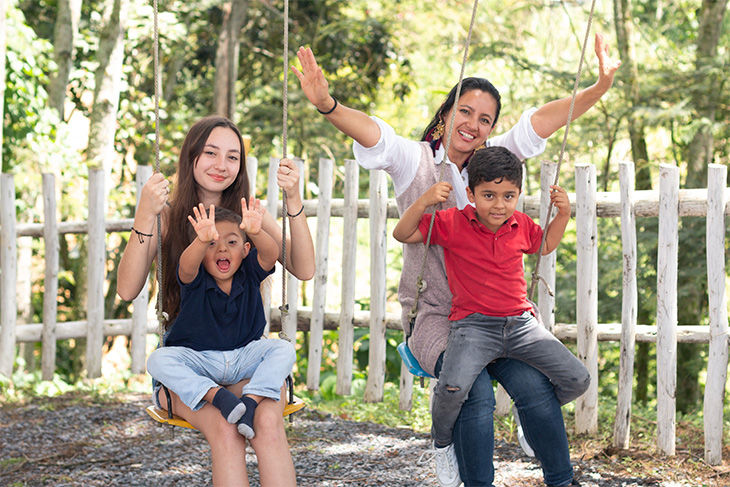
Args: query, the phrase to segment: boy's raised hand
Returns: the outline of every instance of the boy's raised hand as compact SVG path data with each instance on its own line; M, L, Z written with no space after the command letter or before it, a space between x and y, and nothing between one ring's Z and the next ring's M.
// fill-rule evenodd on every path
M571 214L571 206L567 192L561 187L556 185L551 185L551 195L550 195L553 206L558 209L558 211L562 216L570 218Z
M210 205L209 214L206 214L205 208L203 204L199 202L199 206L193 208L194 217L189 215L188 219L193 226L199 240L204 243L209 243L218 239L219 237L215 224L215 206L212 204Z
M242 212L242 221L240 225L240 228L249 235L256 235L260 232L262 227L263 217L265 210L261 205L259 200L251 196L248 203L246 202L245 198L241 198Z
M430 187L420 198L422 203L427 207L446 201L452 189L451 183L441 181Z

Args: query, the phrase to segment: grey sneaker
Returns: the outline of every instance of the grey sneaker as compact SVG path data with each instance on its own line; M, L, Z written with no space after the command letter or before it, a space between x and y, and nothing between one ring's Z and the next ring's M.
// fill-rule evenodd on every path
M529 444L525 436L520 420L518 410L514 404L512 410L514 420L516 424L518 441L525 454L529 457L534 457L535 455L533 448Z
M432 459L435 463L437 481L441 487L458 487L461 483L461 481L458 469L458 464L454 449L453 443L443 448L436 448L434 444L433 447L422 454L418 461L419 464L429 463Z

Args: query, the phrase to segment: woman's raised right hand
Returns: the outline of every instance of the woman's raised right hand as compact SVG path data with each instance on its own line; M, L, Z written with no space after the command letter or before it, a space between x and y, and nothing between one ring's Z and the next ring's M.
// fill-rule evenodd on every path
M300 72L296 67L292 66L292 70L299 80L302 90L311 103L319 110L323 112L329 111L335 103L329 93L328 83L323 74L321 69L318 65L311 48L300 47L297 53L302 69Z
M168 200L170 190L169 188L170 182L162 173L156 172L149 179L145 184L142 189L140 197L139 208L157 215L162 212Z

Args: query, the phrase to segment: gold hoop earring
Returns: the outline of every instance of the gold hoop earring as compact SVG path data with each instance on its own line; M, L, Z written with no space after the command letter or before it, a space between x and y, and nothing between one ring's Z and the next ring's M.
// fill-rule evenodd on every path
M443 120L439 120L438 124L435 126L433 130L431 135L433 141L439 140L443 135L445 130L445 126L443 122Z

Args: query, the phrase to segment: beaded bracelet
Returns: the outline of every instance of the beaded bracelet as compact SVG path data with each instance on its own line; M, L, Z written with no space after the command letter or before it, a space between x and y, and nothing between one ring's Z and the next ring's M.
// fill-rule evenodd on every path
M131 227L131 231L135 232L137 235L139 243L142 244L145 242L144 237L147 237L152 238L154 234L146 234L141 232L137 230L133 227Z
M338 100L334 97L332 97L334 101L335 102L333 107L328 111L325 112L320 110L317 107L317 110L320 114L325 115L327 115L331 113L337 108L338 104Z
M295 214L294 215L290 214L287 210L287 214L290 218L294 218L300 215L303 211L304 207L302 206L300 210Z

